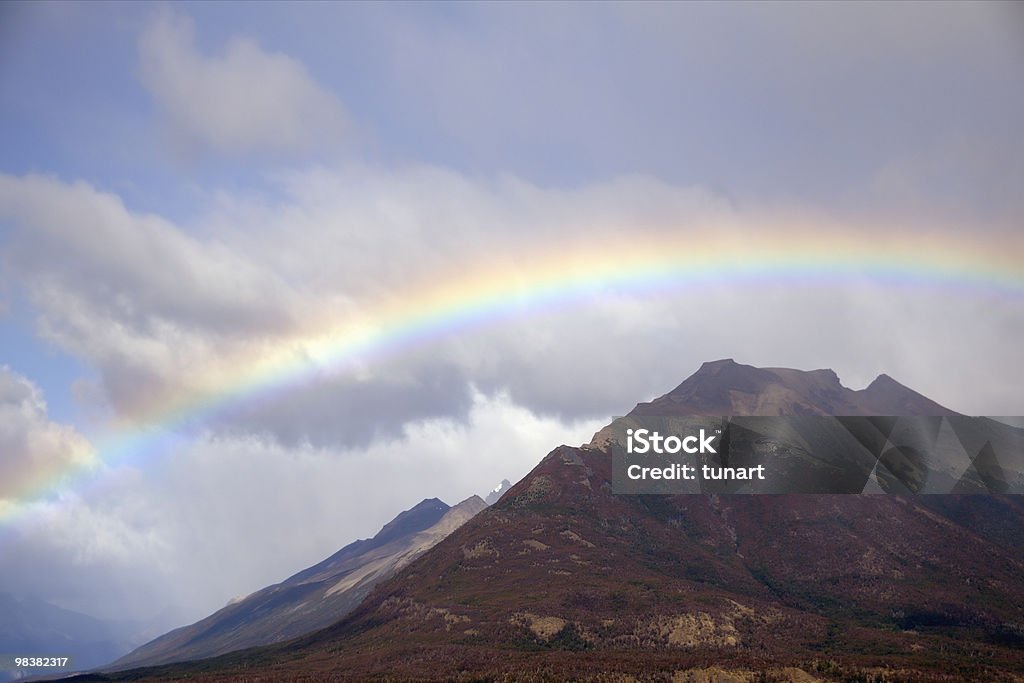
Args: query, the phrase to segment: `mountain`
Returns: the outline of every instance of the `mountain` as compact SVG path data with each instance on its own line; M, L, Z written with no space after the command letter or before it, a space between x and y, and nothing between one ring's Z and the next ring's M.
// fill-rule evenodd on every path
M863 415L953 415L957 414L882 374L865 389L857 391L844 387L834 371L827 369L804 371L781 368L760 368L738 364L730 358L703 364L696 373L667 394L649 403L640 403L632 414L681 415L820 415L844 416Z
M472 496L452 508L437 498L427 499L400 514L385 526L371 539L355 541L321 562L277 584L270 586L232 603L201 621L172 631L140 647L114 663L110 668L117 669L204 658L244 648L284 641L334 623L358 605L376 583L390 576L429 549L487 506L479 496Z
M611 493L611 459L604 429L588 445L557 447L495 503L375 589L360 606L332 626L289 642L183 666L134 671L124 676L156 678L178 676L221 681L259 675L272 680L460 680L895 681L1020 681L1024 673L1024 504L1015 496L783 495L730 495L624 496ZM852 414L955 415L952 411L882 375L862 392L844 388L833 372L766 369L720 361L709 363L664 397L638 405L630 415L664 412L746 415Z
M22 655L29 656L49 653L54 656L69 657L73 668L84 669L104 664L128 651L133 645L129 635L134 625L106 621L60 607L36 598L20 598L0 593L0 681L15 680L16 671L2 669L10 664L8 656Z
M499 500L504 493L512 486L508 479L503 479L500 484L490 491L487 495L484 500L488 506L492 505Z

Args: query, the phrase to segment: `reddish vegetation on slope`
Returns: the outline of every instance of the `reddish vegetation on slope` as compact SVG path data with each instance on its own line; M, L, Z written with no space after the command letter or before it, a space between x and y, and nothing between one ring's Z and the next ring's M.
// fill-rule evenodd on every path
M143 675L197 675L216 680L264 676L269 679L524 680L603 679L716 680L707 667L720 667L736 680L1001 680L1021 680L1024 671L1024 503L1012 497L786 496L618 496L611 493L611 462L598 437L593 446L557 448L497 502L375 590L351 615L329 628L284 645L248 651L178 669L134 672ZM884 377L859 393L843 388L831 371L762 370L725 361L705 365L694 377L652 404L671 402L681 411L738 414L755 408L778 414L855 411L851 413L948 414L952 412Z

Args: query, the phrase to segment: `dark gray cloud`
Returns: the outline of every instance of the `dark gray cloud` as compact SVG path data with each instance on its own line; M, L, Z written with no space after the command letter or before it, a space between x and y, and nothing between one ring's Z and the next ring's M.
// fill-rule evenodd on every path
M509 171L542 183L574 184L630 172L649 173L681 185L699 184L746 202L798 198L852 211L930 208L939 216L951 209L1008 221L1022 208L1014 190L1024 171L1024 144L1014 132L1024 113L1024 95L1019 87L1024 48L1019 12L1008 3L880 4L605 3L600 5L465 5L442 12L407 12L396 6L356 17L361 32L339 54L310 50L325 63L360 58L379 83L372 96L353 89L352 95L377 107L401 101L401 112L385 118L384 144L396 139L419 158L463 169ZM340 9L339 25L350 16Z
M290 447L308 444L319 447L364 448L375 442L399 437L408 422L434 418L450 418L460 421L465 420L472 405L471 378L465 370L442 358L432 361L424 359L415 364L388 363L387 369L378 376L361 379L343 375L334 378L316 379L294 390L258 396L228 411L221 419L221 424L228 432L248 434L254 433L267 435Z

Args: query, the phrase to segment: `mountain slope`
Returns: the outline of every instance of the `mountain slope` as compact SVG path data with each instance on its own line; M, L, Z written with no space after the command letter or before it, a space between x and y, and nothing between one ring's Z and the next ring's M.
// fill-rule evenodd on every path
M227 606L199 622L170 632L146 644L114 663L111 668L117 669L210 657L243 648L283 641L334 623L357 605L377 583L398 571L486 507L482 499L474 496L452 507L435 498L426 500L400 514L371 539L355 541L323 561L279 583L263 589Z
M139 642L132 639L132 633L142 625L134 623L107 621L59 607L39 599L15 597L0 592L0 667L14 664L9 659L15 656L30 656L45 653L70 659L69 669L83 669L101 665L121 655ZM0 668L0 682L14 680L18 672Z
M616 680L629 675L654 680L756 680L754 671L770 680L883 680L911 680L1020 680L1024 667L1024 506L1016 497L820 495L780 496L619 496L611 493L611 460L598 433L593 443L577 448L560 446L491 506L375 590L354 612L333 626L286 644L239 653L185 667L132 672L144 676L188 675L220 680L242 678L254 671L275 680L453 679L564 680L570 678ZM833 372L753 368L722 360L705 366L669 394L634 410L707 414L862 414L947 415L949 410L883 376L859 393L842 387Z

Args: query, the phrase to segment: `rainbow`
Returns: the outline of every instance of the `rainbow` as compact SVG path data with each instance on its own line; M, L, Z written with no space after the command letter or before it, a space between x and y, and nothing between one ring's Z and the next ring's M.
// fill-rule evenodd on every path
M322 320L296 335L239 353L231 363L196 368L194 374L205 382L150 401L96 442L95 452L102 463L111 464L152 451L165 436L217 418L219 414L255 399L290 391L326 371L341 372L353 364L369 362L496 322L587 303L611 294L655 296L722 285L765 284L828 286L868 281L890 287L918 286L986 296L1024 299L1024 244L993 245L949 234L928 237L899 230L871 233L816 229L778 231L767 229L760 235L740 237L728 230L695 238L691 230L671 238L663 231L654 239L639 239L629 230L618 239L601 238L598 244L557 245L505 254L481 261L475 269L412 284L401 296L375 302L363 314L347 316L343 321ZM13 505L0 506L0 523L13 518L18 507L68 481L72 472L38 478Z

